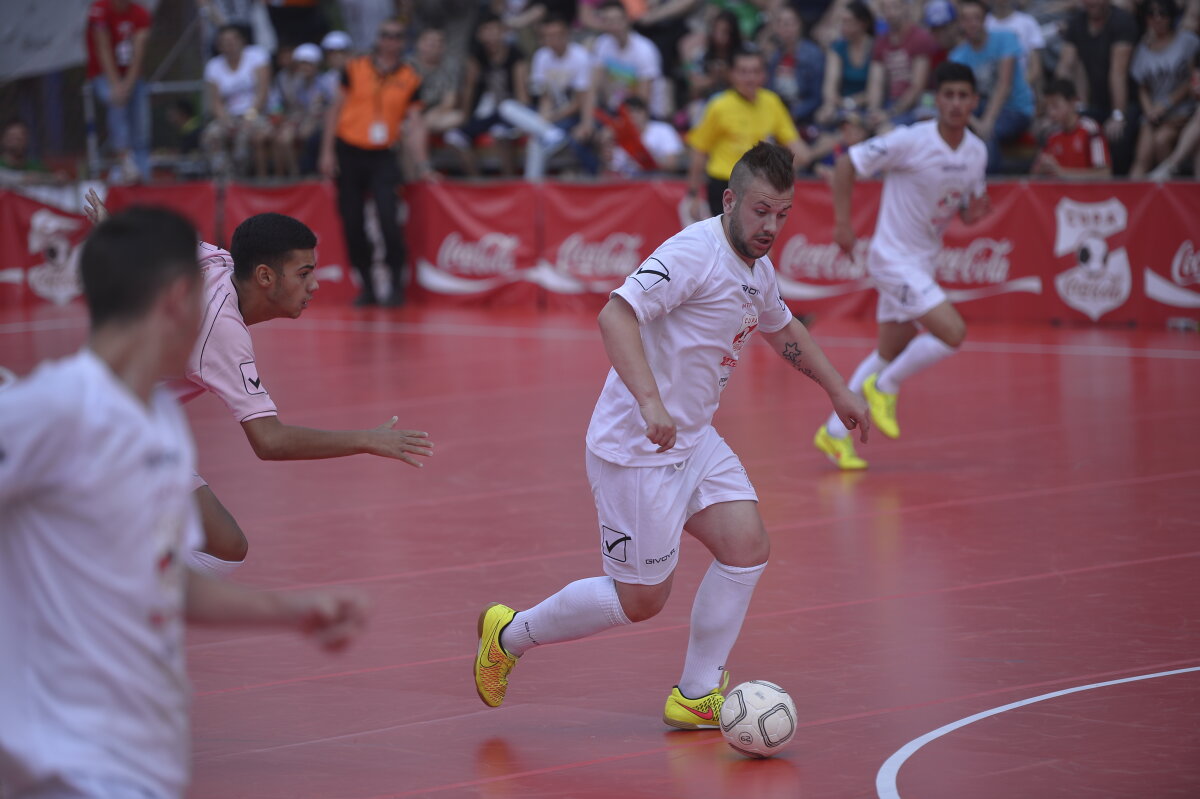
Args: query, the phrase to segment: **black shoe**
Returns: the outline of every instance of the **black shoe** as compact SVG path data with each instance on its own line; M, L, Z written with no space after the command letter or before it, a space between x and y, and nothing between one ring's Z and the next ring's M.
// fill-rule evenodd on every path
M405 297L403 292L393 292L382 303L383 307L394 308L402 307L405 303Z

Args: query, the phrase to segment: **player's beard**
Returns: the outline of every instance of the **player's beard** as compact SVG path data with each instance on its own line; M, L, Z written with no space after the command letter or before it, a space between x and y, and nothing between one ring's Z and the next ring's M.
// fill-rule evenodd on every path
M746 238L739 220L738 208L736 204L729 215L729 236L730 242L736 252L746 258L755 260L766 254L770 248L770 244L760 253L756 253L751 250L750 243Z

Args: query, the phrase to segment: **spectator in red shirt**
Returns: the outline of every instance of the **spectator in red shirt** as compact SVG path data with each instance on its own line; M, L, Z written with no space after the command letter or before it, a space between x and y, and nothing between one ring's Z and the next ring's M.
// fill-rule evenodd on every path
M913 21L910 5L904 0L882 0L880 8L888 28L887 33L876 37L868 79L868 122L878 133L892 125L907 125L921 118L933 118L932 108L925 109L925 113L921 115L920 101L929 81L931 59L938 48L931 34Z
M94 0L89 9L86 40L88 53L87 75L97 98L107 107L108 144L118 162L110 174L110 181L124 183L148 179L150 175L150 117L148 93L142 75L146 45L152 18L145 8L129 0Z
M1093 180L1110 178L1112 171L1108 146L1099 124L1089 117L1081 116L1077 108L1077 92L1073 81L1056 78L1045 93L1046 114L1056 129L1033 164L1033 174L1072 180Z

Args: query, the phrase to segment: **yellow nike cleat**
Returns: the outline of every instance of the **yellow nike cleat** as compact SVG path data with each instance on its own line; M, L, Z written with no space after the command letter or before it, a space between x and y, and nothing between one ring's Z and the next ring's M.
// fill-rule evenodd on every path
M690 730L709 729L720 729L719 714L725 698L723 692L729 685L729 672L723 672L722 682L719 686L698 699L690 699L681 694L677 685L673 688L665 704L663 719L664 723L674 728Z
M477 658L474 667L474 674L477 692L482 701L490 707L498 707L504 700L508 684L508 675L516 665L517 657L507 652L500 643L500 634L517 613L514 609L499 603L494 603L487 606L479 616L478 625L479 644Z
M869 376L863 384L863 394L868 403L872 419L876 428L889 438L896 439L900 437L900 432L896 415L896 405L898 394L883 392L876 387L878 372Z
M814 445L832 461L840 469L849 471L866 469L868 465L866 461L857 455L851 436L848 435L842 438L835 438L828 431L827 426L823 425L817 432L814 438Z

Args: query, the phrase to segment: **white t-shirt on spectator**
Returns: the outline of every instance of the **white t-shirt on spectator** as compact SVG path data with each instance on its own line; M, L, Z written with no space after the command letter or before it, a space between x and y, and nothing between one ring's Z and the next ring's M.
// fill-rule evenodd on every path
M218 55L207 62L204 72L204 80L215 85L229 114L233 116L240 116L254 106L256 91L255 71L259 67L270 63L270 55L258 45L248 45L243 51L237 70L232 70L223 55Z
M553 107L558 108L568 104L572 97L588 90L591 85L592 61L585 47L572 41L561 58L548 47L541 47L536 50L532 58L530 80L532 93L536 96L549 94Z
M944 229L970 198L985 193L986 145L968 129L958 148L952 150L939 133L935 119L894 130L850 147L848 153L858 174L869 177L883 172L883 189L877 223L870 247L870 257L877 262L905 266L929 266L941 246Z
M237 293L233 283L233 261L228 252L208 243L200 243L198 257L204 282L205 312L198 341L190 355L185 376L168 383L181 403L187 403L209 390L220 398L239 422L278 414L277 409L258 374L252 340L240 311Z
M603 84L597 87L601 104L610 111L615 111L627 96L631 95L637 83L643 80L655 82L662 78L661 56L655 45L646 37L631 31L625 47L621 47L616 38L609 34L603 34L597 37L593 45L592 57L593 65L603 70ZM659 116L660 109L654 108L652 99L651 115Z
M86 349L68 358L43 364L31 376L0 393L0 653L0 783L15 795L64 774L135 786L153 796L181 797L187 781L189 757L189 688L186 680L183 621L186 553L203 544L191 487L195 452L183 413L168 390L156 389L148 406L140 402L95 354Z
M640 136L641 140L646 149L654 158L660 168L664 168L670 159L684 152L684 143L677 130L670 124L654 120L650 120ZM642 170L635 160L619 145L614 145L610 167L613 171L627 175L636 174Z
M1033 16L1021 11L1015 11L1003 19L999 19L989 12L985 20L985 26L987 31L1002 30L1014 33L1017 37L1025 54L1046 48L1046 43L1041 26Z
M677 425L676 445L662 454L645 436L645 424L635 400L614 369L610 369L587 430L587 448L598 457L621 466L655 466L683 462L711 423L722 393L752 332L760 326L765 333L779 331L794 318L779 296L774 267L766 256L757 260L752 270L734 251L725 236L719 216L692 224L660 245L612 295L627 301L636 314L646 355L665 406Z

